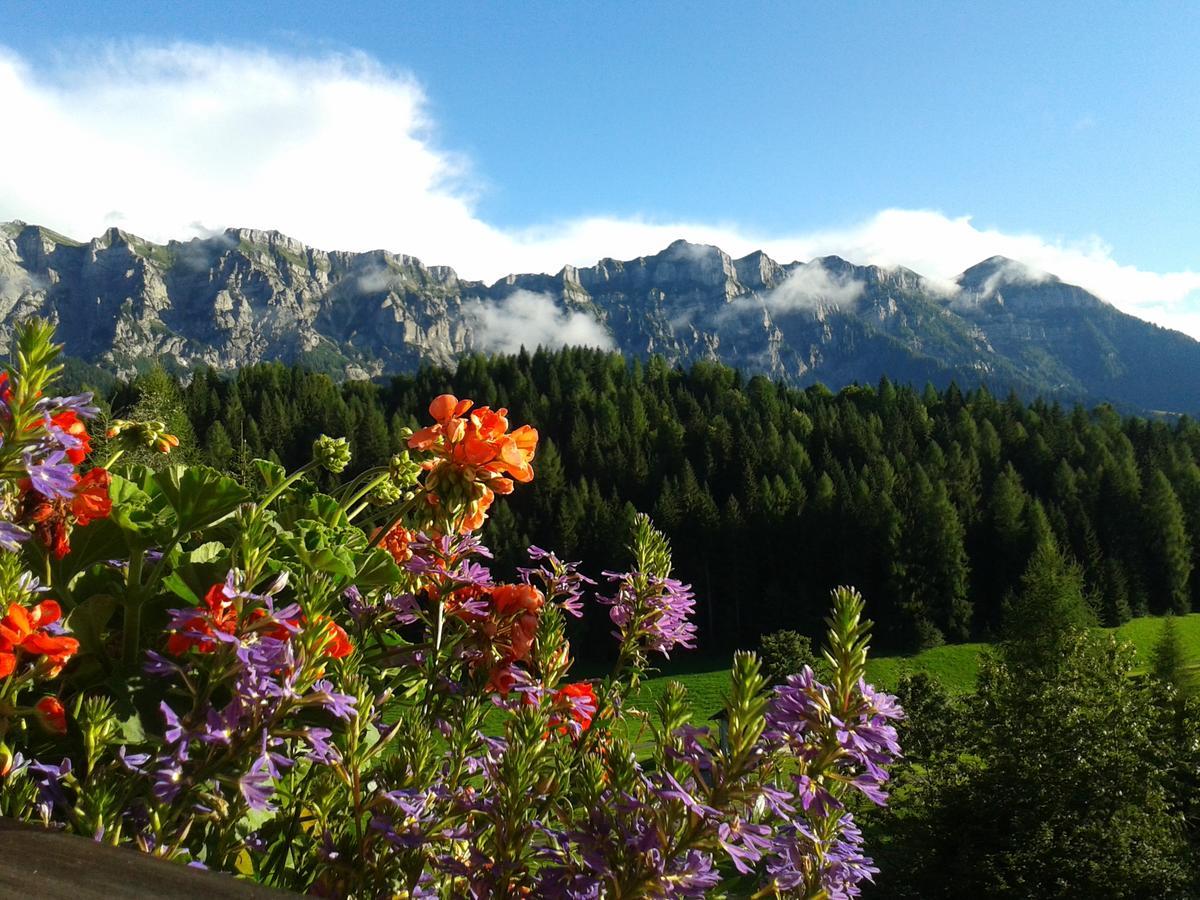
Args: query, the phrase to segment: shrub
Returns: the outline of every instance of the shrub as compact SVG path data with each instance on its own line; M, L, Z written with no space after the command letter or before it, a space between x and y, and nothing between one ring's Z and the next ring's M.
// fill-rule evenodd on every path
M0 812L289 889L329 896L424 896L699 897L723 881L730 890L849 897L873 871L848 805L855 795L884 804L886 767L897 753L894 699L863 683L869 630L860 596L850 588L834 591L825 684L806 666L770 692L753 653L735 657L722 737L691 723L686 693L676 684L661 699L646 744L632 745L621 726L633 691L657 655L693 645L693 593L671 575L671 548L645 515L635 519L632 569L610 574L595 600L607 607L619 641L618 662L607 678L573 681L565 620L579 614L594 582L550 551L530 547L528 565L506 580L485 565L490 555L475 536L496 498L532 480L538 435L529 425L511 429L505 413L442 394L429 405L434 424L408 436L409 451L324 493L313 476L343 472L351 460L345 440L320 437L309 462L290 474L267 460L252 463L258 483L246 486L206 467L117 465L124 443L169 452L175 441L156 423L122 422L103 466L88 461L90 396L50 397L56 354L48 327L34 323L20 330L16 362L0 384L0 592Z

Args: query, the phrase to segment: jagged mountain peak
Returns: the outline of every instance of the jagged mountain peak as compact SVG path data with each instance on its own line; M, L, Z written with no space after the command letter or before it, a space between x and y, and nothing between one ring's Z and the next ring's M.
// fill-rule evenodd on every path
M1057 277L1027 264L1002 255L995 255L972 266L960 273L954 280L962 289L982 293L991 293L1001 286L1015 284L1026 285L1060 281Z
M366 377L413 368L423 362L450 365L465 353L571 343L611 346L633 356L661 353L674 363L715 360L798 384L874 382L884 373L895 380L976 383L1069 397L1105 398L1150 409L1200 412L1200 343L1120 313L1084 290L1008 258L995 256L965 270L949 288L902 267L860 266L837 255L781 265L760 249L734 260L720 247L678 239L656 253L629 260L606 258L589 267L564 266L557 274L510 275L491 285L459 280L452 269L382 250L359 253L320 250L273 229L236 228L161 246L114 227L85 245L32 224L0 223L0 341L27 315L40 315L55 321L70 354L125 375L151 357L184 368L205 364L224 369L264 360L297 361L340 376ZM509 302L520 289L538 296Z

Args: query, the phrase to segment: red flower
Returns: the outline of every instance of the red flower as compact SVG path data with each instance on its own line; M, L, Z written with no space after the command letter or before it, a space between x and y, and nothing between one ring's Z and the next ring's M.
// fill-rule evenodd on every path
M26 478L21 482L22 502L20 521L31 525L38 540L51 552L55 559L61 559L70 552L69 535L71 519L81 528L95 520L109 517L112 505L109 490L112 478L106 469L94 468L82 477L76 475L72 499L48 498L32 488L31 482Z
M540 590L528 584L497 585L491 591L493 602L497 611L501 614L515 613L520 611L531 612L537 612L543 606L544 598Z
M50 732L61 736L67 733L66 711L58 699L51 696L47 696L38 701L35 707L39 723Z
M334 659L341 659L352 653L354 649L344 629L334 621L329 620L325 631L328 641L325 645L325 654ZM318 617L319 622L326 617Z
M172 633L168 639L167 650L174 655L182 655L193 647L204 653L212 652L216 645L215 639L207 637L197 637L183 632L198 632L204 635L214 635L217 631L231 635L237 631L238 613L231 600L223 593L224 584L216 584L210 588L204 599L204 611L186 620L181 629Z
M9 675L15 670L17 661L16 652L20 651L35 656L43 656L51 663L50 676L56 675L73 655L78 652L79 644L75 638L45 633L44 629L61 618L61 609L55 600L46 600L28 609L16 603L10 604L7 613L0 621L0 678Z
M92 520L108 518L111 513L112 504L109 492L111 477L108 471L102 468L94 468L78 480L74 490L75 497L71 502L71 510L77 525L81 527L88 525Z
M538 432L526 424L510 433L506 409L493 410L482 406L464 418L474 402L443 393L432 401L428 411L437 423L417 432L409 439L408 446L412 449L430 451L436 458L424 464L432 473L426 485L432 489L443 479L458 483L469 482L472 491L460 529L466 533L481 526L496 493L505 494L513 492L513 479L526 483L533 478L532 463L538 439Z
M335 659L343 658L353 652L353 645L343 628L327 616L317 616L315 622L327 622L323 650L325 655ZM281 641L289 640L294 632L284 624L277 622L263 632L264 635ZM301 616L297 618L284 620L287 625L300 629L308 624L307 617ZM255 622L265 618L267 614L264 609L256 609L250 615L250 621Z
M414 537L414 533L397 524L386 534L381 545L390 553L398 564L402 564L410 559L412 555L409 545Z
M72 409L59 413L51 418L51 422L57 427L81 442L79 447L65 450L67 457L75 465L82 463L91 450L90 436L84 425Z
M553 705L563 708L570 719L577 723L582 732L589 728L598 706L598 702L592 685L587 682L579 682L566 685L553 694ZM562 718L556 716L551 719L552 725L562 722ZM559 733L567 733L569 727L563 724L559 728Z

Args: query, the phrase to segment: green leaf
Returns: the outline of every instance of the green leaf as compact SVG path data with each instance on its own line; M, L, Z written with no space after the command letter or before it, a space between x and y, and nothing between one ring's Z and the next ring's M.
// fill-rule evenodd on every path
M186 553L185 558L189 563L206 563L216 561L228 552L227 548L222 543L215 541L211 541L205 543Z
M375 547L369 554L359 556L356 578L356 584L362 587L388 585L393 584L401 578L401 571L390 554L386 551Z
M155 480L176 515L178 532L183 533L194 531L216 523L235 511L239 505L250 500L250 494L235 481L211 468L198 466L192 467L173 466L157 474Z
M349 523L339 502L332 497L325 494L317 494L309 499L306 511L313 519L331 527L344 527Z
M122 528L109 519L92 521L88 526L74 528L70 536L71 552L61 559L50 561L51 584L64 595L60 597L68 604L72 602L72 598L66 595L66 589L78 575L97 563L105 560L122 558L127 555L126 534Z
M161 583L164 587L193 606L200 606L200 599L184 579L180 572L176 571L162 578Z
M323 548L313 553L306 550L301 553L301 558L310 568L330 574L343 576L352 580L356 574L356 570L348 554L341 551L328 548Z
M78 641L83 652L101 655L105 654L105 629L118 605L114 597L107 594L100 594L87 598L66 617L66 624Z
M287 476L286 469L280 464L267 460L255 458L251 464L262 481L267 492L272 491L286 480Z

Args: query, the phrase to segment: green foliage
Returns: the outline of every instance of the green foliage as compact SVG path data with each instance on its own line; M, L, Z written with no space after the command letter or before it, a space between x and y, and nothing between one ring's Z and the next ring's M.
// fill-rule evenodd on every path
M1045 541L1037 547L1022 578L1019 592L1005 605L1003 655L1012 664L1035 669L1053 669L1064 657L1067 649L1079 635L1095 624L1094 614L1084 598L1082 572L1077 565L1064 559L1052 541Z
M806 636L790 630L780 630L763 636L760 643L759 654L767 681L773 685L783 683L789 675L799 673L806 665L816 669L817 659L812 648L811 640Z
M1059 645L1063 656L1054 669L1032 669L998 655L986 661L977 697L969 702L963 727L955 727L935 713L931 725L928 702L917 702L915 725L909 736L914 753L901 775L897 794L904 798L896 812L883 817L876 827L891 834L879 883L881 895L899 897L955 897L971 894L999 897L1185 897L1195 883L1196 869L1179 817L1186 799L1168 774L1190 755L1188 746L1164 742L1169 721L1148 683L1132 677L1133 655L1107 637L1076 631Z

